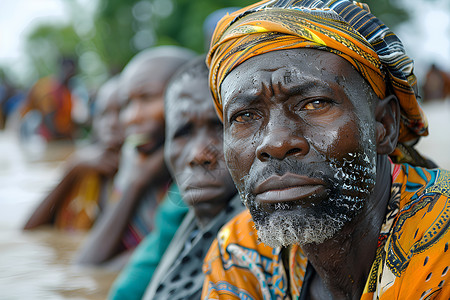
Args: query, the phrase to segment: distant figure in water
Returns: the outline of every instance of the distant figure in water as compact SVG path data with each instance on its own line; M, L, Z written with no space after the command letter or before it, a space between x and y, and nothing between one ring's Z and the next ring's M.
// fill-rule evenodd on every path
M76 73L76 63L74 59L68 58L62 58L61 62L60 71L57 77L49 76L39 79L31 88L25 101L20 113L21 117L21 134L22 138L26 138L30 135L36 134L44 138L45 141L60 140L73 140L74 126L72 116L73 96L69 86L69 81Z
M94 143L75 152L67 162L66 171L60 182L39 205L27 222L24 229L32 229L43 224L51 224L58 228L68 230L87 230L91 228L98 216L107 204L112 190L112 180L118 169L120 152L120 148L123 142L123 129L119 120L119 116L122 105L118 96L118 78L114 77L105 83L100 89L96 98L93 125Z
M439 68L436 64L432 64L428 71L426 75L425 82L423 86L423 95L424 93L423 101L428 102L438 100L443 100L450 95L450 74Z

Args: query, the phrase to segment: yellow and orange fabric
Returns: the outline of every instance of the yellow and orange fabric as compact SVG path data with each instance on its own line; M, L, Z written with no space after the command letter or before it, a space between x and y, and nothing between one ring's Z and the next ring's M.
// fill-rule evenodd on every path
M429 170L404 164L392 164L392 178L391 197L379 236L376 257L372 265L361 299L365 300L418 299L450 299L450 172L439 169ZM280 248L271 248L258 241L251 215L247 210L233 219L222 228L204 260L203 270L206 276L203 288L202 299L246 299L250 300L263 299L298 299L302 292L308 261L300 246L292 246L289 250L289 278L284 267Z
M55 216L55 220L54 221L56 228L67 230L89 230L93 225L101 211L100 203L99 203L102 197L102 186L107 184L101 176L94 172L89 172L73 184L73 187L70 192L65 198Z
M223 119L222 103L220 91L222 81L235 67L252 57L272 51L308 47L332 52L349 61L371 86L381 100L389 93L393 93L398 97L402 112L399 142L415 141L420 136L428 135L428 124L425 116L419 105L416 96L417 84L413 69L413 61L407 56L400 40L377 18L370 13L367 5L345 0L265 0L223 17L217 26L212 38L210 50L207 57L207 63L210 67L210 85L219 117Z

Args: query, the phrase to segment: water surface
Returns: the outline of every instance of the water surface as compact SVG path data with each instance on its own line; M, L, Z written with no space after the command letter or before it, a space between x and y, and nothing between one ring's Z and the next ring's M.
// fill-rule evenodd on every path
M39 141L30 142L25 145L20 146L15 134L9 131L0 131L0 299L10 300L19 299L105 299L109 288L116 275L114 272L99 268L89 268L76 266L71 264L77 249L85 237L85 233L59 231L48 227L25 232L20 229L35 207L56 183L62 172L62 162L73 150L73 146L66 143L58 143L51 146L47 146Z

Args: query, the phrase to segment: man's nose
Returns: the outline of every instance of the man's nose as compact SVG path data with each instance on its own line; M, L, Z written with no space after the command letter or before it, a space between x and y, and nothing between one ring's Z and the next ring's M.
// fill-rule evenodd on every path
M289 126L282 126L273 124L267 124L267 126L262 143L256 148L256 156L261 161L266 161L272 158L281 160L289 156L304 156L310 151L310 145L303 135L296 132Z
M121 114L121 120L124 126L128 126L132 125L139 124L144 120L142 112L143 111L141 106L140 103L130 103L124 110Z
M120 128L121 123L120 122L120 116L119 112L110 112L106 115L105 116L105 126L109 128L117 130L119 128Z
M211 143L208 144L208 140L197 138L191 147L191 152L188 160L188 164L192 167L199 166L210 169L214 167L218 160L220 153L218 149Z

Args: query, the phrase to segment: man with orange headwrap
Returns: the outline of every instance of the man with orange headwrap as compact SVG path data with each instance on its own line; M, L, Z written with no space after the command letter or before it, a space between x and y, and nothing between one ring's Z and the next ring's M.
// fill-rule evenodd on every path
M432 165L412 148L420 137L428 135L427 121L417 101L416 78L413 73L413 61L406 55L400 40L378 19L370 13L367 5L345 0L265 0L224 17L216 27L207 61L210 66L210 84L217 111L224 123L224 150L226 163L247 210L223 227L205 259L203 299L450 299L450 172L440 169L424 169Z

